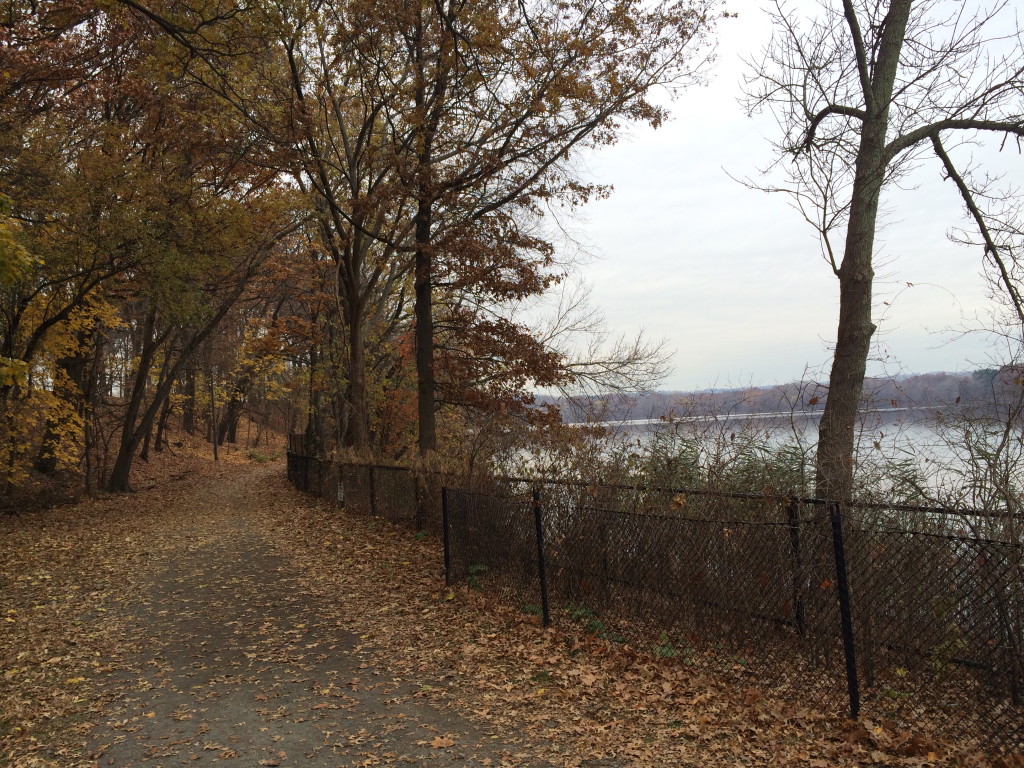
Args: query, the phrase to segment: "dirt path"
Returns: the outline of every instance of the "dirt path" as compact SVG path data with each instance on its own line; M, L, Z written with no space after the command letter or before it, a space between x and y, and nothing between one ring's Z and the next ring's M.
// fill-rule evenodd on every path
M169 767L182 765L347 767L388 765L613 768L776 766L879 766L992 768L1023 763L989 761L973 747L933 743L872 722L857 723L782 699L736 670L712 674L596 637L564 615L547 629L534 614L466 584L444 588L441 543L373 519L349 515L289 487L282 464L217 464L198 458L139 481L139 494L100 497L50 512L0 519L0 764L5 768Z
M112 698L107 721L96 725L91 748L100 765L117 766L203 764L259 766L331 766L398 764L449 766L502 762L501 745L449 711L443 712L416 698L413 685L369 663L371 639L355 637L308 593L297 568L291 565L253 513L265 503L266 485L282 468L256 465L223 477L211 478L164 500L164 514L171 528L160 533L161 546L134 598L125 602L122 617L138 631L137 645L103 687Z

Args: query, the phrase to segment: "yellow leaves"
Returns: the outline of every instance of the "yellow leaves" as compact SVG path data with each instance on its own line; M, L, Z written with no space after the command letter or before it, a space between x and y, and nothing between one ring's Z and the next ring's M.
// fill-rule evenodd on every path
M25 362L0 356L0 386L26 386L28 374L28 366Z
M8 216L9 202L8 198L0 194L0 288L7 288L25 276L31 268L42 262L38 259L32 256L20 242L21 228L18 222Z
M66 680L66 684L73 685L77 685L86 682L87 678L83 677L74 677Z

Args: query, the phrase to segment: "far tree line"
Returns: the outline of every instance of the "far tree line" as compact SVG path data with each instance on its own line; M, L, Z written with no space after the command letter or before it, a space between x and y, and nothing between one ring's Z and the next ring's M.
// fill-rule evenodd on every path
M611 422L627 420L665 419L720 415L822 413L828 397L828 383L810 380L767 386L728 387L688 392L678 391L660 391L635 395L630 397L598 396L577 400L561 398L541 398L557 405L567 423L581 423L598 419ZM1018 366L1008 365L998 369L985 368L965 373L938 372L881 378L866 377L860 405L861 412L883 409L961 409L1005 419L1006 414L1019 410L1020 393L1019 378L1023 370Z

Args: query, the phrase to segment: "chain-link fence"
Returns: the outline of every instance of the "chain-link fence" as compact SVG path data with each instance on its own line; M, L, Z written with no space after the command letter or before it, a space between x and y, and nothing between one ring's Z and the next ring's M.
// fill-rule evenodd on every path
M573 623L600 637L743 681L767 685L792 700L884 719L896 727L950 734L976 734L989 745L1017 751L1024 746L1024 601L1020 521L968 511L873 505L842 509L827 501L688 491L491 478L487 486L401 468L345 464L333 469L315 459L289 455L289 477L296 486L332 499L340 486L347 508L444 534L446 578L495 595L549 622Z
M492 585L514 600L545 595L550 620L576 622L594 634L713 671L764 682L795 698L871 714L905 728L979 734L991 743L1018 750L1024 740L1024 612L1020 539L989 539L970 533L972 514L922 508L851 508L842 512L829 502L658 489L596 488L566 484L538 485L536 505L524 502L521 494L500 497L447 489L449 577L485 590ZM542 524L530 540L536 517Z
M852 605L852 620L859 681L865 692L865 707L897 722L934 722L945 730L987 734L992 739L1017 751L1024 740L1024 637L1024 612L1020 540L996 540L962 531L957 533L903 528L896 522L849 522L845 536Z
M417 471L407 467L335 462L297 453L290 449L287 455L287 469L289 482L295 487L344 506L350 512L381 517L391 522L440 535L442 531L442 488L446 485L466 486L465 480L434 471Z

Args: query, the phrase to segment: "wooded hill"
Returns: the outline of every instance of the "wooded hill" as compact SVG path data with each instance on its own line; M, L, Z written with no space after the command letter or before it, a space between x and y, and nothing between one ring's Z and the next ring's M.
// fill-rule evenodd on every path
M701 390L692 392L660 391L628 397L609 395L585 398L545 398L544 402L557 406L568 424L589 421L616 421L735 414L821 412L828 395L827 383L811 382L788 382L780 385ZM1020 392L1013 387L1020 376L1020 369L1010 366L999 369L991 368L965 373L949 373L937 372L888 378L869 378L865 380L862 409L928 409L959 405L966 407L985 409L997 404L1007 404Z

